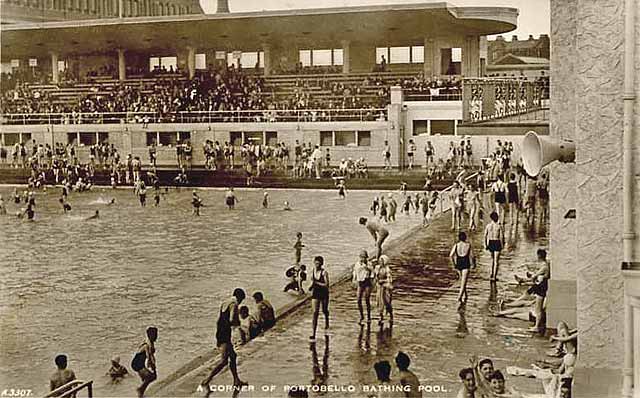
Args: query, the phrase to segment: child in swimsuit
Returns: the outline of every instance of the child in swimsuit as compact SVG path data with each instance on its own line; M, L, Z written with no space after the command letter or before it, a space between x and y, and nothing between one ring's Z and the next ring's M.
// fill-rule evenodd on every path
M346 195L346 189L345 185L344 180L341 180L338 186L338 194L341 199L345 199Z
M374 216L378 215L377 214L377 211L379 207L379 200L377 196L375 197L374 197L370 210L372 211Z
M302 238L302 234L303 233L299 232L295 235L297 239L294 245L295 255L295 265L299 265L301 261L301 256L302 248L305 247L301 240Z
M230 210L233 210L237 201L237 199L233 191L233 188L229 188L229 189L225 195L225 200L226 204Z

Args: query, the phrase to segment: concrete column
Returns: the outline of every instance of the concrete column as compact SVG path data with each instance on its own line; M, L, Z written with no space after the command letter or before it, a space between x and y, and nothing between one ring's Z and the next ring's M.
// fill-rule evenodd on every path
M441 65L442 61L441 62L442 57L441 48L441 43L439 39L435 38L433 41L433 48L432 52L433 56L433 76L438 76L442 75Z
M122 48L117 50L118 56L118 76L120 81L122 81L126 79L126 67L125 52Z
M346 40L342 40L341 45L342 43L343 57L343 69L342 67L343 74L347 74L350 73L350 41Z
M51 53L52 76L52 83L56 84L59 83L58 59L58 54L56 53Z
M388 107L388 120L391 125L391 130L389 134L388 141L392 149L392 164L400 168L404 165L404 160L405 146L404 135L406 130L405 125L404 115L402 111L403 105L403 99L402 88L399 86L392 86L390 89L390 104Z
M465 36L463 40L462 49L461 47L462 53L462 61L461 72L464 77L471 77L471 71L470 73L471 63L470 36Z
M191 47L187 47L187 67L188 71L189 79L193 79L195 76L195 48Z
M424 38L424 54L423 73L425 78L429 78L435 75L434 60L434 40L431 38Z
M270 45L266 43L262 45L263 53L263 58L264 56L263 63L264 67L263 68L263 72L264 76L269 76L271 73L272 62L271 57L271 47ZM214 55L214 60L215 58L215 53Z

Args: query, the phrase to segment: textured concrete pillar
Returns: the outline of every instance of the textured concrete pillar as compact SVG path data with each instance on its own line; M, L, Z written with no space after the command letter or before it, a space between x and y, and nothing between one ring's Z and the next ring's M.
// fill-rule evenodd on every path
M434 66L434 40L431 38L424 38L424 52L423 73L425 78L429 78L435 75Z
M551 133L557 137L571 138L572 127L577 149L575 166L552 165L552 189L551 194L552 278L576 278L576 302L579 354L575 372L573 397L605 397L620 396L622 384L624 313L624 292L621 266L622 256L622 166L624 31L624 0L551 0L553 48L551 66L551 92L552 98ZM576 209L576 220L564 219L563 211L571 207ZM576 239L575 249L553 240ZM561 287L551 284L549 296L556 295ZM565 256L566 264L559 260L553 256ZM575 256L575 260L568 259L568 252ZM576 48L573 56L569 46ZM560 114L565 111L569 113L566 117Z
M126 80L126 65L125 52L122 48L117 50L118 58L118 76L120 81Z
M462 74L466 77L477 77L479 73L479 36L465 36L463 40L461 48L462 52Z
M350 73L350 41L346 40L341 41L343 53L343 66L342 70L343 74L347 74Z
M442 60L441 62L442 57L441 46L441 40L437 38L434 38L433 43L433 48L432 52L433 56L433 76L439 76L443 74L441 66Z
M270 44L263 44L262 46L264 59L263 60L263 73L266 77L267 76L271 75L272 70L271 69L272 67L271 48Z
M51 57L52 75L52 82L55 84L59 83L58 59L58 54L56 53L51 53Z
M188 71L189 79L193 79L195 76L195 48L193 47L188 47L187 50L187 67Z
M552 269L547 306L547 323L553 327L560 321L567 322L571 328L577 327L576 301L577 277L579 263L577 249L577 219L564 219L568 211L576 208L577 196L576 165L555 162L548 166L550 173L550 258ZM551 82L554 88L550 94L553 105L550 110L550 137L555 138L576 139L576 87L575 64L577 59L576 48L576 32L577 22L575 18L577 0L552 1L551 26L551 39L554 50L550 59L552 71Z

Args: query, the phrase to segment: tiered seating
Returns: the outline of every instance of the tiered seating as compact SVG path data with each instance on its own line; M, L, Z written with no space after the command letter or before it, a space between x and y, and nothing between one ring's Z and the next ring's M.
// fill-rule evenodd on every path
M253 96L253 105L245 103L251 98L242 93L242 88L231 93L231 106L225 106L226 109L250 109L255 110L272 108L279 109L325 109L384 108L389 102L389 88L394 85L405 86L405 93L417 92L423 96L430 96L429 82L417 80L418 89L412 88L417 75L414 71L359 73L343 74L339 73L284 75L270 76L248 75L262 80L261 84L249 79L248 87ZM32 100L40 98L39 102L53 105L58 112L69 112L80 108L84 112L92 112L82 107L78 107L81 99L102 97L103 101L114 94L124 86L128 86L128 91L140 93L144 99L158 93L157 86L169 81L183 89L183 96L190 81L181 74L163 74L153 77L134 76L122 81L109 76L96 76L85 82L79 83L55 85L49 84L29 84L22 90L32 93L21 93L18 100L9 100L13 104L33 104ZM213 94L209 91L200 93L205 97L190 110L206 110L208 97ZM440 89L445 94L459 94L459 87ZM194 87L213 87L204 83ZM165 100L172 104L170 93L168 100L165 94Z

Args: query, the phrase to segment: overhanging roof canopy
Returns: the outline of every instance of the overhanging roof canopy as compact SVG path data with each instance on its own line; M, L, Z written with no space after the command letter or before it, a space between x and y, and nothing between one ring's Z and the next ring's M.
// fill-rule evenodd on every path
M157 52L169 50L183 50L188 46L203 49L235 49L247 51L260 49L265 43L275 46L307 48L337 48L342 40L386 46L422 44L425 37L456 35L489 35L507 32L516 28L518 10L514 8L494 7L456 7L446 3L422 3L372 6L271 11L220 14L90 20L8 25L1 26L2 60L45 56L52 51L62 55L81 55L113 52L119 48L136 52Z

